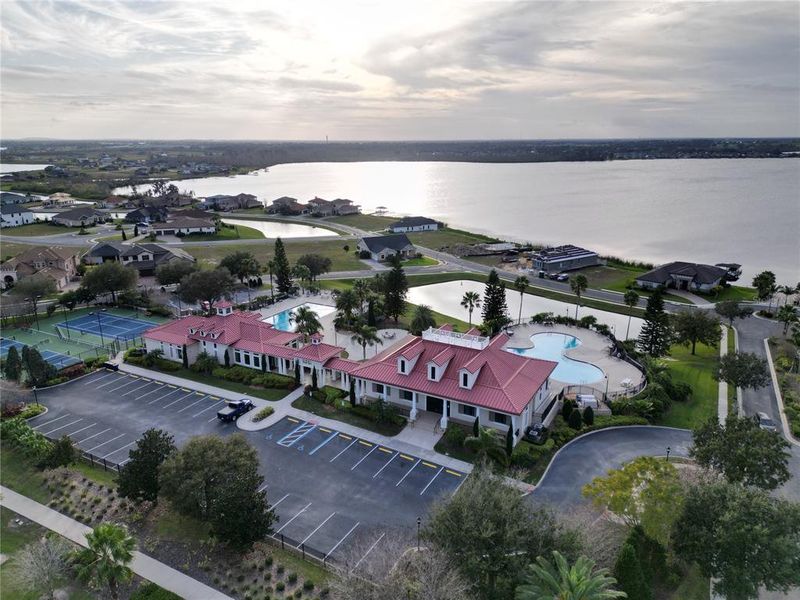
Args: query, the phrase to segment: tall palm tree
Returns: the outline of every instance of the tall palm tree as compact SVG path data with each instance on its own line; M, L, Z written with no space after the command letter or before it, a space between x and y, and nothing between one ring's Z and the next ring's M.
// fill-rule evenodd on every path
M296 331L304 335L304 342L308 342L308 337L317 333L322 329L322 327L317 314L307 306L301 306L294 310L291 316L296 325Z
M419 335L430 327L435 327L436 323L432 308L427 305L422 304L416 306L414 309L412 320L410 324L410 329L415 335Z
M514 280L513 286L520 294L520 303L518 319L518 324L522 323L521 322L521 317L524 294L525 291L530 282L528 278L524 276L519 276Z
M785 295L785 300L784 305L788 305L789 297L799 291L800 291L800 283L796 286L792 285L786 285L778 286L778 291Z
M371 290L371 286L369 281L365 279L358 279L353 284L353 291L358 299L359 305L358 304L359 315L363 316L364 312L364 304Z
M515 600L540 600L544 599L565 600L608 600L627 597L627 593L611 589L617 580L609 576L607 569L594 570L594 561L584 556L579 558L571 568L564 557L559 552L553 551L553 557L555 565L541 556L537 558L537 563L529 565L524 578L526 582L516 587Z
M785 304L778 309L776 319L784 324L783 334L786 335L789 327L799 321L798 316L793 307Z
M114 600L119 599L119 585L129 580L132 576L132 572L129 566L133 558L133 552L135 548L135 542L124 526L108 523L101 523L92 532L86 533L88 547L76 552L78 578L82 580L108 586L110 597Z
M384 343L377 334L377 328L366 325L361 325L351 337L351 340L362 347L363 359L366 360L366 347Z
M311 273L310 269L306 266L301 264L296 264L292 269L292 276L299 281L302 288L304 282L311 283Z
M471 322L472 314L475 309L480 308L481 302L481 297L479 293L472 291L467 291L464 295L461 301L461 306L468 310L469 318L469 325L471 329Z
M628 290L624 295L623 299L626 306L628 306L631 311L629 314L629 318L626 330L625 340L629 339L628 338L632 315L632 309L637 306L640 298L640 296L636 291L632 290Z
M482 460L487 459L493 460L503 465L507 464L508 457L505 451L502 447L494 429L487 427L479 427L478 436L469 436L464 441L464 446L476 453L476 463Z
M580 274L570 281L570 286L573 292L577 296L576 311L576 315L575 317L577 321L578 315L578 309L580 305L581 296L583 292L587 289L588 285L588 280L584 275Z
M275 269L275 264L274 260L267 261L267 267L269 275L271 299L274 304L274 295L273 276Z
M339 293L336 299L336 308L339 314L348 325L353 321L353 312L359 307L359 299L353 289L345 289Z

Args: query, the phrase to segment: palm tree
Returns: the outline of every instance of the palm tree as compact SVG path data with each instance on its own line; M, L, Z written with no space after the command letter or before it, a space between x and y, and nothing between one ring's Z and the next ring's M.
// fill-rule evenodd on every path
M578 309L580 305L580 301L582 293L587 289L588 285L588 280L584 275L580 274L570 281L570 286L573 292L577 296L576 311L576 321L578 317Z
M469 318L469 325L471 329L471 319L473 311L477 308L480 308L481 302L481 297L479 293L472 291L467 291L464 295L461 301L461 306L468 310Z
M798 321L798 316L793 307L785 304L778 309L776 319L784 324L783 334L786 335L789 327Z
M464 446L476 453L476 463L486 459L491 459L503 465L507 464L508 457L505 451L501 446L494 429L487 427L480 427L477 436L469 436L464 441Z
M304 281L307 281L310 285L311 279L311 273L310 269L306 266L301 264L296 264L292 269L292 275L295 279L300 280L301 288Z
M334 343L338 345L338 329L346 329L350 324L350 320L345 317L341 314L337 314L334 318L332 323L334 332Z
M269 275L270 285L271 299L274 304L274 295L273 276L275 269L275 264L274 260L267 261L267 267Z
M415 335L419 335L430 327L435 327L436 323L432 308L427 305L422 304L416 306L414 309L412 320L410 324L410 329Z
M377 334L377 328L366 325L359 326L351 338L351 340L362 347L363 355L363 359L366 360L366 347L384 343Z
M364 310L364 304L369 294L371 289L369 280L359 279L353 283L353 290L358 300L359 304L358 306L359 314L363 316Z
M785 294L785 300L784 305L788 305L789 297L799 291L800 291L800 283L798 286L790 285L786 285L778 286L778 292Z
M513 286L520 294L520 303L518 319L518 324L522 323L521 322L521 317L524 294L526 289L529 284L528 278L524 276L519 276L514 280Z
M624 295L623 299L625 304L632 310L635 306L637 306L640 298L639 294L633 290L628 290ZM628 340L629 331L631 322L632 312L629 312L629 317L628 324L626 330L626 334L625 339Z
M317 333L322 329L322 327L317 314L307 306L300 306L293 312L292 316L296 326L296 331L304 335L304 342L308 342L308 337Z
M541 556L537 558L537 563L529 565L524 578L526 582L516 587L515 600L540 600L544 599L571 600L608 600L627 597L627 593L611 589L617 580L609 576L607 569L594 570L594 561L584 556L579 557L571 568L564 557L559 552L553 551L555 565Z
M345 289L339 293L336 299L336 308L340 316L342 316L346 324L350 324L353 319L353 313L359 305L359 299L353 289Z
M108 586L110 597L115 600L119 597L119 585L129 580L132 576L132 572L129 566L133 558L133 552L135 548L135 542L124 526L107 523L101 523L92 532L86 533L88 547L76 552L78 578L84 581Z

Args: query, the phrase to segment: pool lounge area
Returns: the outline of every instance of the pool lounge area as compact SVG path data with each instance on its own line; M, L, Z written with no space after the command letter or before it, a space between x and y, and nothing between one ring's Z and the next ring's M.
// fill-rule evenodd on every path
M295 307L284 310L263 320L264 322L272 324L275 328L284 331L295 331L292 315L299 307L305 307L311 309L320 319L335 312L335 307L323 304L307 302Z
M566 353L579 347L582 343L578 337L564 333L549 332L535 334L529 337L534 346L526 348L509 347L505 350L524 356L557 362L558 366L552 374L552 378L565 383L574 384L589 384L598 382L604 379L605 375L604 371L590 363L570 358Z

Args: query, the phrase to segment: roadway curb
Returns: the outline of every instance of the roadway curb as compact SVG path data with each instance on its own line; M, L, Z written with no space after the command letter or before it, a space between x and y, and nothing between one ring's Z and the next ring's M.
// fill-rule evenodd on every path
M766 354L773 386L779 409L783 430L784 437L793 445L800 447L800 441L796 440L791 433L789 426L788 420L785 413L785 407L779 387L777 376L772 359L769 344L769 338L764 338L764 343Z

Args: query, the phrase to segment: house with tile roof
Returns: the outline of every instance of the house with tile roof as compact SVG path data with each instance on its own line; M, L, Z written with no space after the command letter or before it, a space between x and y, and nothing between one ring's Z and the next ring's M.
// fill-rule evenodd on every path
M117 242L102 242L91 248L82 259L87 264L100 264L104 262L115 261L134 268L143 276L153 275L158 266L175 261L196 262L195 258L180 248L172 247L151 243L141 243L125 244Z
M416 256L417 252L416 248L404 233L390 235L374 236L361 238L358 242L357 247L359 253L364 253L364 258L368 254L372 260L381 261L386 261L396 255L402 258L412 258Z
M390 225L388 229L393 233L405 233L410 232L433 231L443 227L443 223L427 217L419 216L404 217Z
M19 280L36 275L50 278L55 282L57 290L63 290L76 275L79 262L77 249L59 246L52 247L35 247L25 251L0 265L0 277L3 289L13 286Z
M106 220L109 216L89 206L79 206L56 214L50 219L52 223L70 227L74 227L89 226Z
M716 266L677 261L660 266L635 278L636 285L642 288L655 289L661 287L672 288L691 291L710 292L717 286L722 284L728 276L728 269Z

